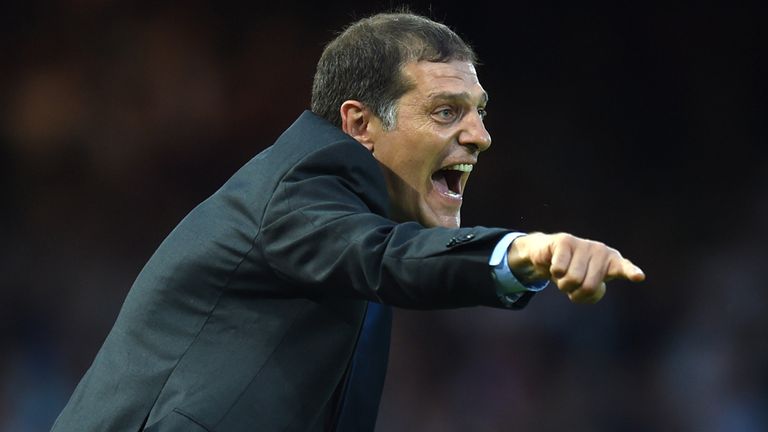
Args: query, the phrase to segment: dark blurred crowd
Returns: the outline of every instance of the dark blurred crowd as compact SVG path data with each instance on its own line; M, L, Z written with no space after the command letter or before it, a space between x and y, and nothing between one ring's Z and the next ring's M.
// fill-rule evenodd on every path
M464 210L464 225L498 225L530 231L566 231L611 243L645 270L649 280L638 286L616 282L598 306L575 306L553 288L539 294L523 312L476 308L448 311L396 311L390 365L377 431L768 431L768 288L765 279L768 208L768 165L761 149L768 139L764 13L756 7L699 10L512 7L512 14L497 14L493 8L449 3L439 6L414 5L414 10L448 23L478 49L480 78L490 96L488 125L495 142L472 176ZM381 8L348 3L307 5L186 2L134 4L93 0L7 3L0 7L0 189L4 197L0 212L0 431L47 431L103 341L135 276L161 240L191 208L218 188L242 163L270 144L309 104L312 75L322 47L343 24Z

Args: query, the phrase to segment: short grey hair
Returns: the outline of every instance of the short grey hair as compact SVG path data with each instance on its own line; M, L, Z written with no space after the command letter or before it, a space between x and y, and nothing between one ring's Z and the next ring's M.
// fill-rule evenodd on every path
M326 46L318 63L313 83L311 110L341 128L340 106L345 100L357 100L366 105L380 119L386 131L396 127L398 99L415 85L403 76L401 67L412 61L448 62L456 60L476 64L476 55L470 46L448 27L425 17L408 12L377 14L353 23Z

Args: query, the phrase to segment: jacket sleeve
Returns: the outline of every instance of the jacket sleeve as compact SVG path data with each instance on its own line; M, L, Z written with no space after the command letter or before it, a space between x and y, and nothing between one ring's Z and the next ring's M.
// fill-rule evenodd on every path
M480 305L504 307L497 297L488 262L493 247L508 230L480 227L451 229L445 228L426 228L414 222L396 223L385 216L389 205L385 183L379 165L367 150L355 142L341 141L310 154L284 175L266 209L257 243L271 267L278 275L301 289L308 296L337 296L370 300L401 307L417 309L449 308ZM518 308L527 303L528 297L519 301Z

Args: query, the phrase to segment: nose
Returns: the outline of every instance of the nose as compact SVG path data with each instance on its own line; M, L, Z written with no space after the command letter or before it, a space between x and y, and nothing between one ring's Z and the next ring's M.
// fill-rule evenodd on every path
M491 144L491 137L485 127L480 113L476 112L472 114L464 117L464 124L459 135L459 142L461 145L473 147L480 152L487 150Z

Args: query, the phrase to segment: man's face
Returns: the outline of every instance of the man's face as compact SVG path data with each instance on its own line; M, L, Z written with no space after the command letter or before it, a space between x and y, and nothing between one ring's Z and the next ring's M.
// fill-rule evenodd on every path
M372 138L374 156L384 168L394 218L399 221L414 220L428 227L458 227L460 223L460 209L467 180L479 154L490 146L491 139L483 123L487 95L480 84L475 69L471 63L456 61L445 63L420 61L408 63L401 69L405 77L415 86L399 99L396 127L389 132L375 126Z

